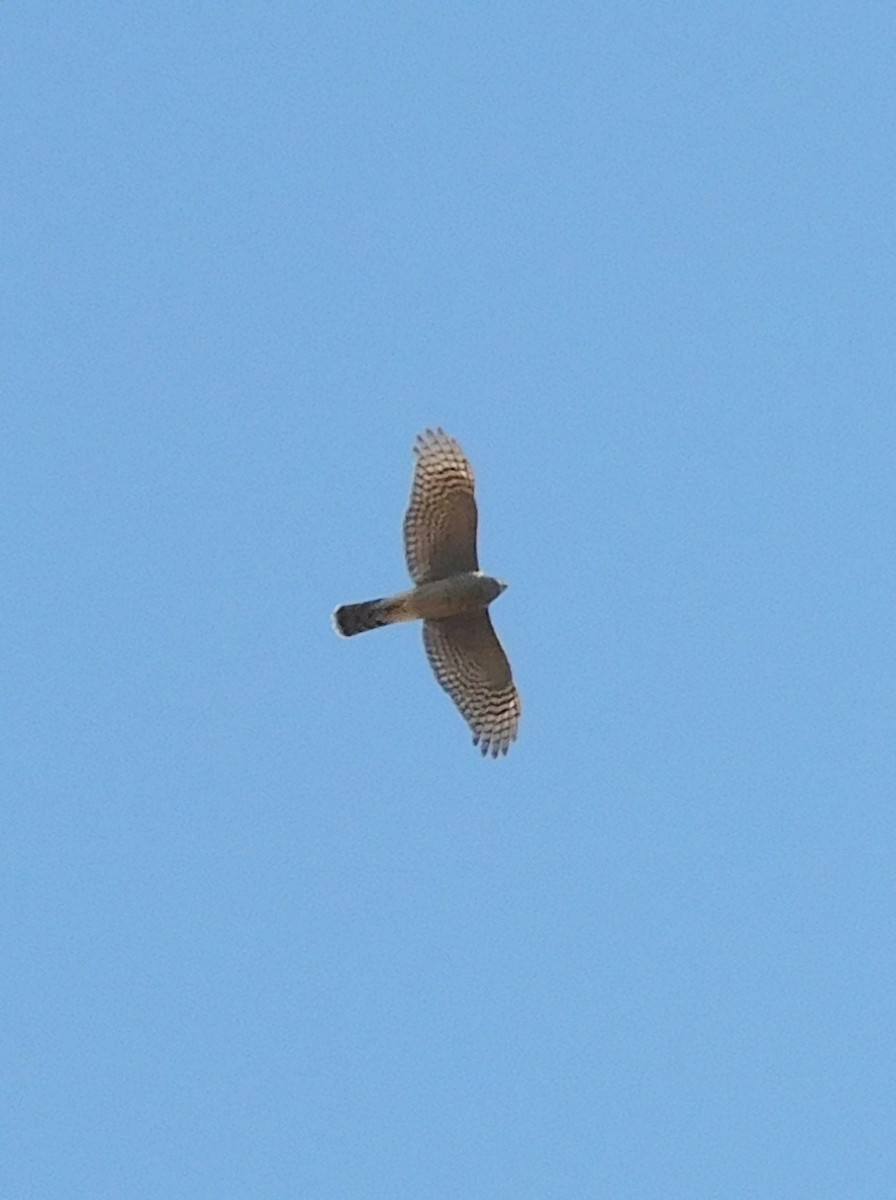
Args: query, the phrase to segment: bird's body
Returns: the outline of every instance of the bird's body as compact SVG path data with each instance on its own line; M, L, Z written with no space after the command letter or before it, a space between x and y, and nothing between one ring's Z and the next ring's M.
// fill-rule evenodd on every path
M344 636L349 636L388 624L418 619L437 620L483 609L503 591L506 585L477 571L431 581L387 598L342 606L335 611L334 618L338 631Z
M480 571L476 546L477 519L472 468L457 442L441 430L427 431L415 443L417 459L410 503L404 524L406 558L416 587L386 598L341 606L334 613L335 628L346 637L388 624L422 618L426 653L439 683L449 693L474 732L474 743L486 754L506 753L518 730L520 703L507 658L492 627L486 607L505 590L506 584Z

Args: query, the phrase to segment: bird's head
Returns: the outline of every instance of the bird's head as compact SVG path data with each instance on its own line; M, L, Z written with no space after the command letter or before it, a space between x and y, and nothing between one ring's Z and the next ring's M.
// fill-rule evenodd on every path
M481 595L484 602L488 605L495 600L507 587L506 583L491 576L486 575L481 571L477 573L480 580Z

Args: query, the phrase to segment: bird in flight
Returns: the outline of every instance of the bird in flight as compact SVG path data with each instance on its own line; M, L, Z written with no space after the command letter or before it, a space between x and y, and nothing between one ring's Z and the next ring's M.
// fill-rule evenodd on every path
M404 522L404 543L408 569L415 587L386 598L344 605L334 610L335 629L346 638L391 623L422 619L425 651L438 682L450 696L473 732L473 743L486 755L506 754L518 733L521 705L508 660L491 623L488 607L508 585L480 571L477 550L477 511L472 467L457 441L438 428L418 435L414 447L416 461L410 501Z

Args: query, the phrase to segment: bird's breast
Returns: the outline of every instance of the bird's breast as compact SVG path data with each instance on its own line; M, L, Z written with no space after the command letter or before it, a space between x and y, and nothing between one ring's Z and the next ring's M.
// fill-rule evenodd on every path
M477 610L486 606L494 596L494 590L488 586L491 581L485 576L470 572L419 585L412 593L414 605L423 619L439 619Z

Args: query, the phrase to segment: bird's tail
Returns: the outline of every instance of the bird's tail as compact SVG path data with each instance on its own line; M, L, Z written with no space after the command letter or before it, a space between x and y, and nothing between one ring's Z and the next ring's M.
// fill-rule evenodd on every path
M343 636L348 637L407 618L403 613L402 597L392 597L341 606L334 611L333 618L337 632Z

